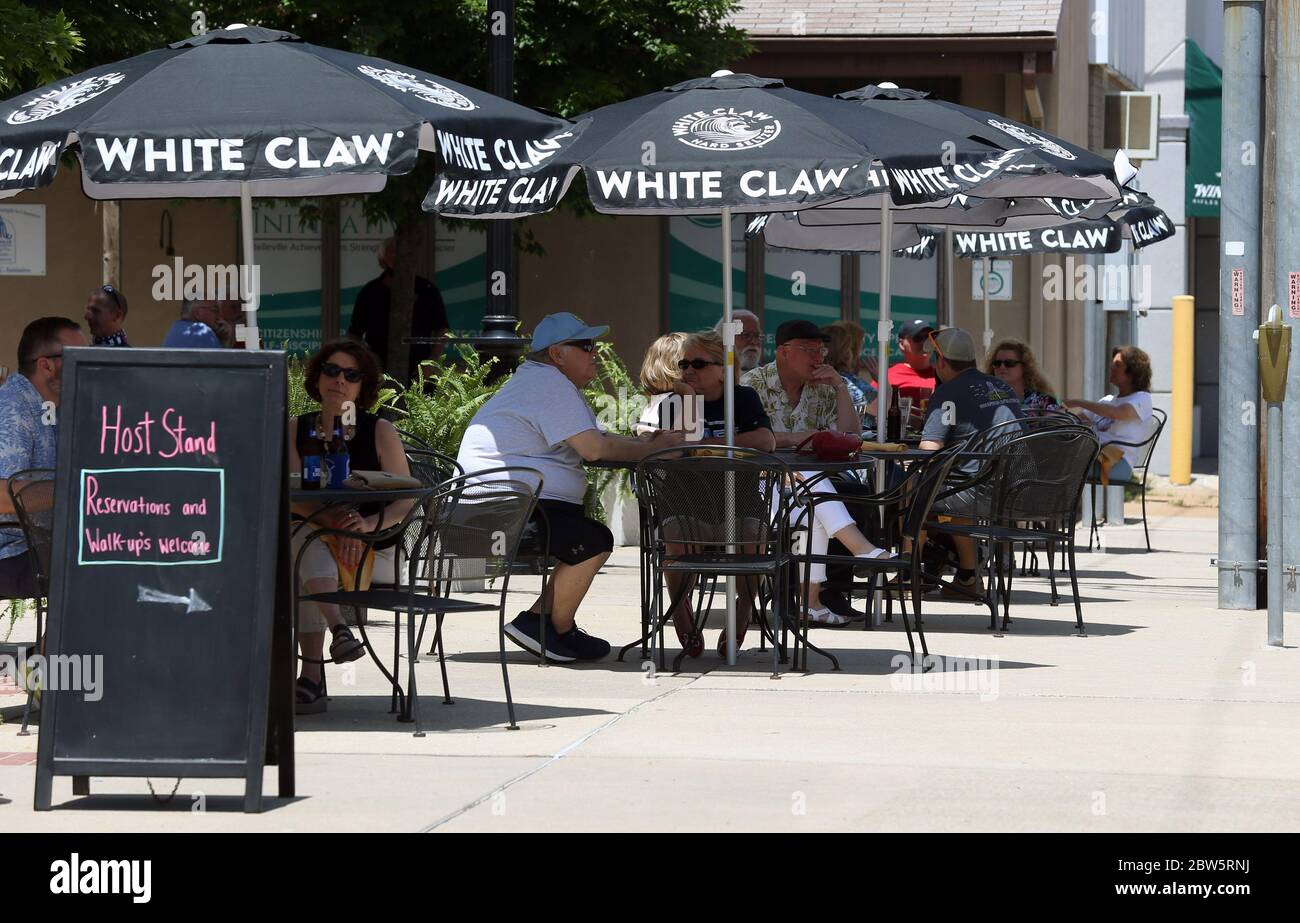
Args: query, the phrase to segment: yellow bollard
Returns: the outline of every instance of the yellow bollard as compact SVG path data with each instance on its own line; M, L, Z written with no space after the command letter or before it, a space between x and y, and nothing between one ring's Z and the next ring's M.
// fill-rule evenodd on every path
M1171 433L1170 482L1177 485L1191 484L1192 437L1194 406L1194 296L1181 295L1173 297L1171 414L1169 422Z

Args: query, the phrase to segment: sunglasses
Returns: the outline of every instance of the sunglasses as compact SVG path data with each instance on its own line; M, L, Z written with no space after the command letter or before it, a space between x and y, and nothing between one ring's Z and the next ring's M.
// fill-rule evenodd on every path
M595 344L594 340L587 339L587 340L570 341L565 343L564 345L572 346L578 348L587 353L591 353L595 348Z
M117 290L111 285L101 285L101 291L112 298L119 312L122 310L122 306L121 299Z
M358 383L362 381L363 375L359 369L355 368L346 368L330 362L322 363L321 370L322 375L328 378L336 378L341 374L348 383Z
M693 369L699 371L711 366L722 366L724 363L717 361L697 358L688 360L684 359L677 363L678 368L682 371L689 369Z
M944 359L943 353L939 347L932 330L926 334L929 343L933 349L934 353L942 360Z
M1014 368L1022 364L1022 360L1014 359L994 359L990 364L995 368L1000 367L1008 369Z

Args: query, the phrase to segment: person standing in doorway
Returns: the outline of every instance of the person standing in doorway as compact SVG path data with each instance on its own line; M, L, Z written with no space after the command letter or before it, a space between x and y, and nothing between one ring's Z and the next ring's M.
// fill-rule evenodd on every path
M396 251L395 238L389 238L382 245L377 256L381 271L380 275L368 282L357 295L347 333L364 341L383 363L387 360L390 332L391 288L395 277ZM449 328L445 304L439 291L428 278L415 276L415 299L410 336L417 338L441 337L447 335ZM431 344L411 344L408 368L412 374L419 363L431 357L433 350Z

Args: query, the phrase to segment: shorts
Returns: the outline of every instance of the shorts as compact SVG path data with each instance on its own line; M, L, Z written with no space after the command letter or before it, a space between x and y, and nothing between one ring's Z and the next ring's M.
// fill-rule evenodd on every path
M307 580L328 579L338 583L338 568L326 542L319 540L311 542L299 563L298 555L312 531L296 523L292 526L291 543L291 566L297 561L297 594L312 592L306 589ZM299 604L297 625L299 633L320 633L325 632L328 624L317 603L302 600ZM376 549L371 578L372 584L393 584L395 576L396 546L383 549Z
M1111 467L1108 474L1108 481L1111 486L1121 485L1132 480L1134 472L1127 459L1120 457ZM1101 476L1101 471L1099 462L1094 462L1089 473L1089 480L1100 482Z
M603 524L586 516L581 505L553 499L541 499L522 533L519 550L520 554L538 555L546 551L552 557L567 565L577 565L599 555L611 552L613 548L612 532Z

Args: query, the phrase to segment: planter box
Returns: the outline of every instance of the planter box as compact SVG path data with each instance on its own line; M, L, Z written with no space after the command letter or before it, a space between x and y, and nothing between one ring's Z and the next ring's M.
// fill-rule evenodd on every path
M634 494L623 488L623 482L620 477L607 484L600 496L601 503L606 515L607 525L613 534L615 547L634 546L639 545L639 508Z

